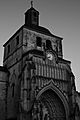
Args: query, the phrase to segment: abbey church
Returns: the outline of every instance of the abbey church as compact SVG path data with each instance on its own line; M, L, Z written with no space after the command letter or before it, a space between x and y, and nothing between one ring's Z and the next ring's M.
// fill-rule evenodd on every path
M67 60L64 59L63 54L63 45L62 47L63 38L60 37L51 33L48 29L43 27L39 25L39 11L38 11L33 7L33 3L31 3L31 7L25 13L25 22L20 29L16 31L14 35L3 45L4 47L4 51L3 66L0 66L0 120L80 120L80 110L76 99L78 95L80 96L76 91L75 81L75 77L72 71L71 66L71 61Z

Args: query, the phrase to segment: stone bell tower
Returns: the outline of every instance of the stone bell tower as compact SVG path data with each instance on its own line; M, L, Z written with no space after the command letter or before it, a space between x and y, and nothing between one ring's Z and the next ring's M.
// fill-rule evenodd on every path
M3 65L8 69L10 74L9 77L8 93L7 100L7 119L10 120L55 120L53 119L60 120L73 120L74 115L75 101L75 81L74 76L71 69L71 62L63 58L62 43L63 38L62 38L51 33L48 29L41 26L39 26L39 12L33 7L33 3L31 1L31 8L26 11L25 16L25 22L23 26L18 30L16 32L4 45L4 58Z

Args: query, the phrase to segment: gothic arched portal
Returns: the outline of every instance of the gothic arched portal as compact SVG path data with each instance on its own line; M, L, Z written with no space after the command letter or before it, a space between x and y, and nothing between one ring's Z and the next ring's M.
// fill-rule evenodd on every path
M67 111L69 111L67 102L64 96L61 95L62 93L58 95L55 91L56 90L52 90L51 87L53 86L48 86L48 89L42 90L40 94L36 96L38 97L37 98L34 104L34 107L32 112L32 116L33 120L68 120L68 117L69 115ZM63 96L63 101L62 99Z

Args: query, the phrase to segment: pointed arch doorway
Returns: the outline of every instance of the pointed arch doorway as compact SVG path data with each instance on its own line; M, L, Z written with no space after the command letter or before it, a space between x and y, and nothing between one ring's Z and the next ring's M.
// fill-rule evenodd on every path
M66 113L63 103L59 97L53 90L49 89L47 90L41 94L37 100L36 102L35 100L34 107L32 112L32 116L33 120L67 120L66 117Z

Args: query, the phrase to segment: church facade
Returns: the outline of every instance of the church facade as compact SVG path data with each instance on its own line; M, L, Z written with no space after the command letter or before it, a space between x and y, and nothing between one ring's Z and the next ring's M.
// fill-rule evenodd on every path
M25 24L7 41L4 45L4 54L3 67L1 67L0 74L2 80L3 82L3 77L1 76L4 76L5 84L5 91L4 110L5 114L4 118L1 119L4 120L55 120L75 120L76 95L75 78L72 71L71 66L71 62L63 58L62 42L63 38L60 37L52 34L49 30L41 26L39 26L39 12L31 6L32 7L26 11L25 16ZM1 73L2 71L3 75Z

